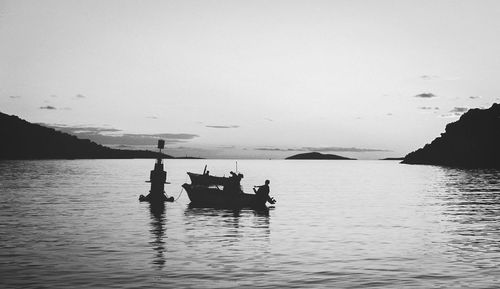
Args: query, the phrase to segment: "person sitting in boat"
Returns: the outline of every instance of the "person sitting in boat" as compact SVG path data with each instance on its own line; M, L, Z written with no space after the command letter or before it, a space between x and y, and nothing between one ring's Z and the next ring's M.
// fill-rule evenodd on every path
M231 175L226 182L225 187L224 185L224 190L227 191L242 193L243 193L240 183L243 176L242 174L237 174L232 171L231 170L230 175Z
M268 180L266 180L264 185L260 186L254 186L254 188L253 189L258 198L260 198L264 199L270 203L273 204L276 202L275 199L269 196L270 190L269 185L270 181ZM258 188L257 190L255 189Z
M237 174L232 171L230 171L231 178L238 179L236 180L241 181L242 178L244 177L243 174L239 173Z

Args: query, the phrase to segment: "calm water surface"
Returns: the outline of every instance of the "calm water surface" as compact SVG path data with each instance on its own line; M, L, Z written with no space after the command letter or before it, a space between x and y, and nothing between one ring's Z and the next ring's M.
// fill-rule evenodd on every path
M5 288L130 288L172 287L191 288L268 288L272 287L293 288L328 287L356 288L365 287L418 287L422 288L443 287L495 288L500 282L500 172L489 170L463 170L429 166L410 166L391 161L307 161L247 160L238 162L240 171L246 176L241 182L246 192L266 179L271 179L271 193L279 202L267 211L242 210L238 211L189 208L187 195L183 192L176 202L167 204L165 210L152 210L147 203L138 203L138 195L147 193L149 184L144 182L153 166L154 160L69 160L65 161L0 161L0 287ZM167 160L168 180L167 193L177 198L181 192L181 184L188 181L186 171L201 172L207 163L212 174L228 175L236 163L230 160Z

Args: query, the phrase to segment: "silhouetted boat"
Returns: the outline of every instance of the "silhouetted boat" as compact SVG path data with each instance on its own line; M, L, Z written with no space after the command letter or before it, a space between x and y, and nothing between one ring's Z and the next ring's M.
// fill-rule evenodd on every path
M191 180L191 184L184 183L182 186L186 191L191 202L190 206L201 207L230 208L242 208L246 207L253 208L261 208L266 206L267 196L260 196L256 194L245 194L241 188L240 182L244 175L230 172L231 176L229 177L210 176L206 171L202 174L187 172Z
M205 174L199 174L195 173L187 172L191 180L192 184L197 185L208 186L212 186L219 185L223 186L231 182L230 179L231 178L213 176Z

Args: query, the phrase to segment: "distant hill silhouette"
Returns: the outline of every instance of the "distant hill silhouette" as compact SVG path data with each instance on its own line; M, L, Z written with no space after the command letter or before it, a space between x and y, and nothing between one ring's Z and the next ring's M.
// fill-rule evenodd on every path
M74 136L39 125L30 123L15 116L0 113L0 159L118 159L141 158L157 158L160 154L156 152L141 150L123 150L113 149L97 144L86 139L80 139ZM169 155L161 154L163 158L173 158Z
M422 148L408 154L401 163L410 164L424 164L439 165L470 168L500 168L500 104L494 104L488 109L472 109L462 115L458 121L451 123L446 126L446 132Z
M379 160L402 160L405 158L403 157L390 157L381 159Z
M356 160L354 159L345 157L332 154L324 154L317 152L312 152L308 153L304 153L291 156L286 158L286 159L291 160L289 159L312 160Z

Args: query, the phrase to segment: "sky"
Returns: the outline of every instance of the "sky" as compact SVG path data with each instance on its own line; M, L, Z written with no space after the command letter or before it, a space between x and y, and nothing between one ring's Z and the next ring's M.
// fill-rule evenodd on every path
M485 108L500 100L500 1L405 1L337 1L211 0L145 1L0 0L0 112L16 115L30 122L44 124L112 147L127 148L154 148L158 137L166 140L166 153L176 156L194 156L210 158L281 158L302 152L317 151L362 159L403 156L431 141L443 132L447 123L455 121L470 108Z

